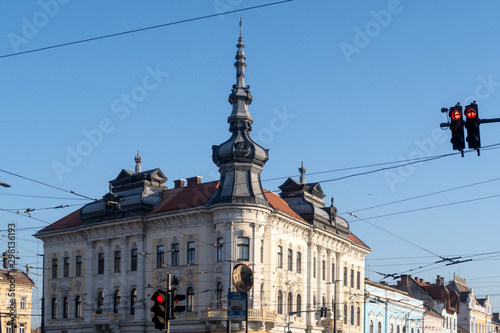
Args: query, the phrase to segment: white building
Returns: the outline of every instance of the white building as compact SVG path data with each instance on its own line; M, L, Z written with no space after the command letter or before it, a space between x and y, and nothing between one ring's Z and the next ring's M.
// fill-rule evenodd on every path
M213 147L213 158L221 175L220 181L201 183L200 176L176 181L174 188L168 190L164 183L168 180L160 169L141 171L141 157L136 155L136 171L122 170L110 184L110 190L99 202L93 202L39 231L35 236L44 242L45 264L53 267L50 276L45 280L46 332L156 332L151 321L151 294L166 286L166 273L179 277L180 284L174 287L187 296L187 311L171 322L171 332L221 332L226 330L226 309L232 269L238 263L247 263L254 271L254 285L249 294L249 330L261 332L282 332L288 323L293 332L325 332L324 325L332 326L332 320L321 320L319 312L320 307L330 308L327 317L332 318L333 305L341 303L336 318L345 321L341 328L347 332L363 332L363 323L347 320L355 312L363 319L362 293L364 286L364 262L370 248L350 232L348 223L337 215L335 206L325 207L323 192L319 183L306 184L304 167L300 167L300 182L289 178L281 187L280 195L263 190L260 179L262 168L268 159L268 152L250 138L252 120L248 108L252 100L249 87L245 85L245 56L240 35L236 57L237 79L229 97L233 109L229 118L231 137L221 145ZM232 331L243 329L244 324L237 322L232 325Z

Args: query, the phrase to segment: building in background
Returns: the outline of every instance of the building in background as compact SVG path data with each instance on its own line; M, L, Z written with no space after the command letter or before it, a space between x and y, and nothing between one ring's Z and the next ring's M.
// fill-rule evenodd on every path
M178 278L177 290L186 296L186 310L171 322L171 332L220 332L226 330L228 294L232 290L231 275L233 267L240 263L247 264L254 271L254 285L249 294L249 331L282 333L286 326L293 332L324 332L325 326L332 327L333 318L342 321L342 332L363 332L365 257L371 249L350 232L348 222L339 216L332 200L328 207L323 200L325 196L319 183L306 183L304 166L299 169L301 175L299 181L289 178L280 187L280 195L262 189L260 174L268 158L268 151L253 141L250 135L253 121L248 108L253 98L245 81L245 64L244 46L240 35L237 46L236 61L236 81L228 98L233 110L228 118L230 139L213 148L213 161L219 167L220 181L202 183L199 176L176 180L171 190L163 184L168 180L160 169L141 171L141 157L137 154L135 171L123 170L109 183L109 192L100 200L91 203L39 231L35 236L43 241L45 265L52 269L45 280L46 332L156 332L151 321L151 297L157 289L165 289L167 273ZM234 322L232 330L243 330L243 322ZM320 308L328 308L327 318L321 317Z
M424 333L424 316L426 311L421 300L411 297L408 293L386 284L375 283L369 280L365 280L365 303L366 309L365 318L365 333Z
M466 280L456 275L454 275L453 281L447 284L447 288L458 292L460 296L460 312L458 315L458 325L470 333L489 333L493 332L492 317L493 319L492 309L489 301L489 297L481 298L477 298L474 294L473 290L468 287Z
M458 292L452 288L445 286L444 278L438 275L436 279L436 283L432 284L420 278L414 278L410 275L402 275L395 288L406 291L412 296L423 301L426 308L429 310L426 319L425 327L430 331L437 331L445 333L457 333L458 327L458 315L461 309L460 300L460 296ZM438 314L441 318L442 323L438 329L437 320L433 314Z
M32 300L32 290L35 284L28 274L20 270L16 269L9 270L5 269L0 269L0 307L1 311L0 322L0 332L7 333L26 333L31 332ZM10 312L11 304L15 301L15 313L17 329L16 331L9 323L11 321ZM11 286L11 284L15 285L14 290Z

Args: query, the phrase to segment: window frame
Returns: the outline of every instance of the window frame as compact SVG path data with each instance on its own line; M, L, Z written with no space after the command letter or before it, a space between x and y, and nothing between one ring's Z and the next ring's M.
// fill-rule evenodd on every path
M64 257L63 260L63 278L67 278L69 277L70 267L70 258L68 257Z
M179 243L172 243L171 248L171 266L179 266Z
M224 245L223 239L224 238L221 237L217 238L216 247L216 261L219 262L223 262L224 260L224 249L223 245Z
M51 278L53 279L57 279L58 277L58 260L57 258L53 258L52 261L52 273Z
M77 255L75 258L75 276L78 277L82 276L83 260L83 259L82 255Z
M277 267L279 268L283 268L283 247L280 245L278 245L277 250Z
M98 252L98 265L97 274L104 274L105 268L105 258L104 253L100 252L99 254Z
M194 241L188 241L186 251L187 249L187 262L186 260L187 265L195 265L196 263L196 242Z
M293 250L289 248L287 254L287 267L288 271L293 271Z
M165 264L165 246L162 244L160 244L156 246L156 268L163 268Z
M114 272L116 273L120 273L121 271L121 252L122 251L118 250L114 252Z
M137 271L138 267L138 250L137 248L133 248L132 250L131 248L131 256L130 267L130 271Z
M238 255L237 256L237 260L243 260L248 261L249 259L250 251L249 246L250 248L250 241L248 237L238 237L237 240L237 251Z

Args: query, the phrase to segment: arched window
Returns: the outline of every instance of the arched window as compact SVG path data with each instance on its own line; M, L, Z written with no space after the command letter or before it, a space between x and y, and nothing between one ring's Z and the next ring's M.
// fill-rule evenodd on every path
M300 294L297 294L296 303L296 310L298 314L299 317L301 317L301 298Z
M130 270L133 271L137 271L138 263L138 252L137 248L135 248L131 250L131 255Z
M288 313L292 312L293 311L292 306L293 308L293 297L291 293L289 293L288 296Z
M283 314L283 295L281 290L279 290L277 294L277 310L278 314Z
M51 319L57 319L57 299L54 297L51 302Z
M58 262L57 258L53 258L52 261L52 279L57 279L58 275L57 277L58 269Z
M347 304L344 304L344 323L347 324L348 316L348 308Z
M223 238L217 238L217 242L216 245L217 249L216 252L217 262L221 262L224 261L224 246L223 248L224 243Z
M81 318L81 298L78 294L75 298L75 318Z
M357 317L356 321L356 325L359 326L361 325L361 318L360 307L357 307L357 313L356 317Z
M187 263L188 265L192 265L196 264L196 255L195 242L193 241L191 241L187 243Z
M390 326L390 333L394 333L394 326L392 323Z
M374 333L374 324L372 320L370 320L369 327L369 333Z
M97 309L96 313L102 313L102 309L104 300L104 293L103 291L99 291L97 297Z
M411 333L414 333L414 328L412 326L411 330Z
M351 306L350 311L350 324L353 325L355 324L355 313L354 306Z
M402 331L404 333L406 333L406 326L403 326Z
M98 267L97 274L104 274L104 270L105 262L104 253L99 253L98 256Z
M114 272L117 273L121 271L121 251L115 251L114 256Z
M220 309L221 307L222 309L222 301L223 291L223 287L221 282L219 282L217 283L216 296L216 308Z
M113 296L113 311L114 313L118 313L118 306L120 305L121 301L121 292L118 290L116 290Z
M63 318L68 318L69 316L69 301L68 297L64 297L63 300Z
M164 266L165 262L165 249L164 245L158 245L156 248L156 268L161 268Z
M397 329L396 332L399 333L400 333L400 327L401 326L397 325Z
M237 242L238 256L238 260L249 260L249 238L247 237L238 237Z
M135 289L132 289L130 297L130 313L131 315L135 315L135 306L137 298L137 289L133 288Z
M188 287L186 295L187 295L187 312L194 312L194 290L192 287ZM193 243L194 245L194 242Z
M377 333L382 333L382 325L380 321L379 320L377 327Z

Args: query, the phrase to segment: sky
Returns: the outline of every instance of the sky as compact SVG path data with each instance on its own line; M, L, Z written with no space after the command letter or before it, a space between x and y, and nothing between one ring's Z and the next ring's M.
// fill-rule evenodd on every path
M500 312L500 274L498 236L499 175L498 124L481 124L481 156L466 149L465 157L452 150L450 130L440 128L440 123L449 121L441 109L477 100L480 119L500 117L499 19L500 4L495 2L394 0L349 1L294 0L281 2L237 0L107 1L45 0L25 2L11 0L0 2L0 106L2 121L0 148L0 180L12 186L8 188L0 187L0 250L7 249L7 224L15 224L19 268L32 265L31 273L41 274L43 244L31 235L95 198L100 199L108 190L108 183L123 169L134 170L134 156L140 151L143 170L160 168L169 180L165 183L170 189L176 179L202 175L204 183L220 177L211 157L211 147L229 139L227 118L232 110L227 98L235 81L234 59L241 15L247 67L245 76L254 98L249 110L254 120L252 138L269 150L269 159L261 175L264 188L276 192L288 176L298 179L301 161L307 169L307 182L320 182L328 206L332 196L340 215L349 222L351 230L373 250L366 258L366 278L396 283L390 275L410 274L434 283L437 274L450 281L455 273L466 280L480 298L489 295L494 312ZM35 307L41 295L41 277L31 274L38 286L34 290Z

